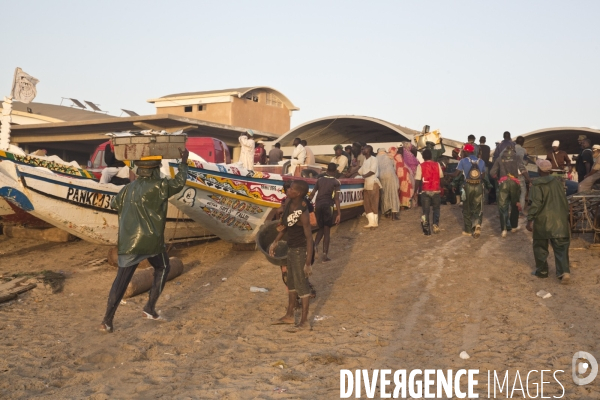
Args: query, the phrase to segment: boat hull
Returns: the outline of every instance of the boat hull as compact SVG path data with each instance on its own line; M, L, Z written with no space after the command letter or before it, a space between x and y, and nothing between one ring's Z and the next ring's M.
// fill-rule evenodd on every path
M307 181L311 191L317 179L299 178L246 170L235 164L227 165L190 161L186 186L181 193L171 198L170 202L179 209L223 240L235 243L253 243L261 226L274 218L275 210L279 208L284 200L283 185L286 180L301 179ZM343 220L355 217L363 213L363 179L343 179L340 196ZM177 173L178 165L172 163L169 168L172 176Z
M120 190L122 186L100 184L92 179L83 179L57 174L45 169L3 161L0 165L0 196L34 216L54 226L64 230L82 239L93 243L105 245L116 245L118 237L118 216L116 211L110 209L110 202ZM183 212L169 205L165 233L165 241L175 241L204 238L210 235L204 228L183 214Z

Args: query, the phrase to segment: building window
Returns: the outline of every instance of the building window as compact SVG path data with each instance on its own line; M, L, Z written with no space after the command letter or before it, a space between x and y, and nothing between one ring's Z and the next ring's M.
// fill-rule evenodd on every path
M184 108L184 112L191 112L193 111L193 107L191 106L185 106Z
M254 92L249 92L245 94L245 99L250 100L254 102L258 102L259 100L259 98L258 93Z
M197 110L198 111L205 111L206 109L206 105L198 105Z
M283 105L282 101L274 94L272 93L266 93L266 104L269 105L281 108Z

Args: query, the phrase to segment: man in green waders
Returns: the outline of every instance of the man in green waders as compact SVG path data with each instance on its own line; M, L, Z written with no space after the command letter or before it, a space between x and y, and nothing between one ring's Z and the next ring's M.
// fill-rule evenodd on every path
M483 189L485 173L485 162L474 155L474 146L471 144L466 144L463 149L464 158L460 160L456 171L449 176L457 177L460 173L464 174L465 182L463 190L465 191L465 199L463 202L463 213L464 227L462 235L467 236L471 236L474 238L479 238L481 234L481 229L483 210Z
M507 235L508 231L515 232L519 229L518 225L519 213L523 208L525 204L520 204L520 199L521 191L520 182L518 178L519 172L523 175L528 185L531 183L529 176L525 167L523 159L517 156L513 145L508 145L495 162L489 174L498 182L497 197L502 235L504 239Z
M187 163L189 151L180 149L181 159L177 174L174 179L160 178L161 159L153 157L136 162L138 176L136 180L124 186L111 202L111 208L117 210L119 223L118 242L118 271L110 291L105 315L99 330L109 333L113 333L113 318L131 279L139 263L147 259L154 268L154 278L147 303L143 310L144 317L153 320L161 319L154 307L165 285L170 268L169 261L164 242L164 232L169 198L182 190L185 185L188 167Z
M540 177L534 179L530 193L531 203L527 216L528 222L526 227L528 231L533 232L533 251L537 270L532 274L540 278L548 278L548 266L547 261L548 253L548 242L552 246L555 258L556 274L563 284L567 284L570 280L569 257L570 236L569 215L569 208L563 185L559 178L550 175L552 171L552 163L547 160L537 160L537 164Z

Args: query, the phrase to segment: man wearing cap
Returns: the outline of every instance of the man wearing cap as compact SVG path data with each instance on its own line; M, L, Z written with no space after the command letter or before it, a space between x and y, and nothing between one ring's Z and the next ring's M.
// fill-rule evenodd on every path
M576 160L576 169L578 177L578 182L580 183L584 180L585 176L589 173L594 163L594 159L593 152L591 148L591 141L581 134L580 141L581 151L579 155Z
M563 150L559 150L560 142L556 139L552 144L552 150L547 154L547 158L552 164L552 169L557 169L563 171L571 166L571 161L567 153Z
M255 145L255 141L252 139L253 135L253 130L248 130L242 133L239 138L239 142L241 146L240 155L238 163L242 165L245 169L249 170L253 170L254 160Z
M109 333L113 332L113 318L131 279L139 263L147 259L154 268L154 277L148 301L143 311L145 317L154 320L162 319L154 308L165 285L170 268L169 261L164 242L164 232L169 198L182 190L185 185L188 167L187 163L189 151L180 149L181 161L174 179L160 178L161 159L152 157L148 160L136 161L138 178L125 186L112 200L110 206L118 212L119 229L118 234L118 271L110 291L106 312L99 330Z
M507 146L500 156L495 162L490 172L491 176L498 181L498 188L497 199L499 211L502 237L506 237L508 231L515 232L518 230L518 226L519 212L522 206L520 202L521 187L518 177L519 173L522 174L528 186L531 181L523 162L523 159L517 156L513 146Z
M475 238L479 238L481 234L481 228L483 212L483 183L485 175L485 162L474 155L474 146L470 144L466 144L463 149L464 158L459 163L455 172L447 175L453 177L457 177L460 173L464 174L465 180L464 188L465 194L465 199L463 203L463 211L464 229L462 234L465 236L472 236Z
M300 138L295 138L293 142L294 149L292 154L290 172L290 174L294 177L296 169L298 165L304 165L306 160L306 152L304 146L302 146Z
M280 148L280 143L275 143L273 147L269 152L268 159L269 157L269 165L278 165L281 160L282 162L283 158L283 152Z
M256 164L265 165L267 156L266 155L266 151L264 147L264 142L260 140L256 142L256 147L254 153L254 160L253 158L254 164Z
M531 205L527 215L528 222L526 227L528 231L533 232L533 252L537 270L532 274L541 278L548 278L548 242L552 246L555 257L556 274L562 284L566 284L570 281L569 258L570 232L569 219L569 208L562 184L557 177L551 175L552 165L549 160L536 160L540 177L534 180L530 191Z
M593 153L592 154L594 158L594 163L590 171L585 175L583 180L579 183L578 192L582 192L591 190L596 181L600 179L600 145L594 145L592 148Z
M334 147L335 156L331 159L330 163L333 163L337 165L336 169L340 174L344 172L347 168L348 164L348 158L347 156L343 154L343 149L342 145L339 144Z

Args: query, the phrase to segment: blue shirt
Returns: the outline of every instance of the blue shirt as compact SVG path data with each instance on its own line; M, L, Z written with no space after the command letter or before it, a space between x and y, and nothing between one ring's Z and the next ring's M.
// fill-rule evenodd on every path
M471 168L471 160L475 161L478 160L478 167L483 176L485 169L485 162L482 160L473 155L471 155L467 158L465 158L461 159L457 167L458 170L462 171L466 178L466 175Z

